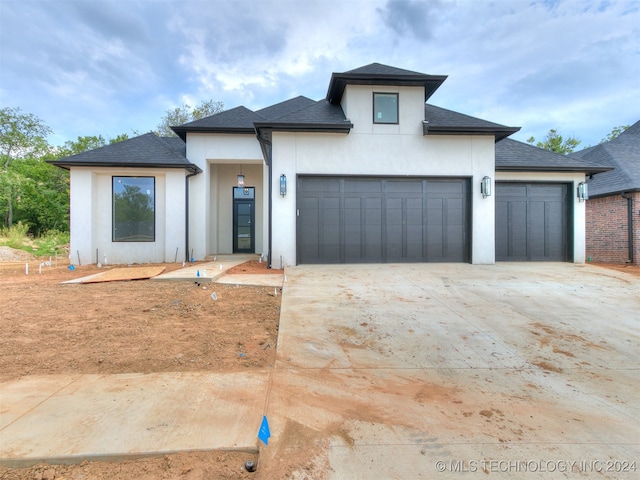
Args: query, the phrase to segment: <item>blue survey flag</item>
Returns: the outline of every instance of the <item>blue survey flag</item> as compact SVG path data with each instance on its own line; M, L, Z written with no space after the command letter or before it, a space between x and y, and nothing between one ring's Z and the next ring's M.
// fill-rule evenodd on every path
M267 445L268 445L268 440L270 436L271 436L267 418L268 417L264 416L258 433L258 438Z

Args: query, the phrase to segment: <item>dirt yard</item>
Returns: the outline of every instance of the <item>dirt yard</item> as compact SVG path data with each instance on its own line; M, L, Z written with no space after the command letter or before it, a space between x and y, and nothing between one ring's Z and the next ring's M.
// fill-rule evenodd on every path
M64 264L45 266L39 274L40 262L31 259L29 275L25 275L25 257L16 258L6 251L0 251L0 330L0 382L27 375L67 373L88 373L111 374L136 372L197 371L226 372L274 365L281 295L273 296L273 288L144 280L85 284L61 284L61 282L101 271L96 266L84 266L71 271ZM23 469L0 468L0 480L140 479L185 479L189 480L259 478L261 474L247 472L243 463L258 459L243 452L210 452L186 453L112 463L100 462L84 462L78 465L38 465ZM271 471L275 478L284 478L311 460L308 453L305 457L287 459L281 472ZM252 262L236 267L236 273L267 273L265 263ZM598 265L639 275L640 266L616 265ZM179 268L179 264L166 264L166 271ZM312 444L313 438L300 438L301 443ZM213 291L218 296L215 302L211 297Z
M281 296L274 296L274 288L268 288L202 283L141 280L84 284L65 284L61 282L103 271L94 266L83 266L69 271L67 263L40 267L40 262L33 259L29 262L29 275L25 274L25 262L31 260L22 253L10 252L4 246L0 259L0 286L2 293L0 297L0 382L28 375L70 373L114 374L135 372L204 371L224 372L269 366L274 364ZM179 478L194 480L207 478L255 478L244 467L245 461L256 461L255 456L236 452L199 452L125 461L120 463L86 462L79 465L39 465L24 469L11 469L0 466L0 479L34 480L47 479L146 479ZM251 262L235 267L236 273L268 273L265 263ZM166 264L165 272L180 268L180 264ZM211 296L214 291L218 298L214 301Z

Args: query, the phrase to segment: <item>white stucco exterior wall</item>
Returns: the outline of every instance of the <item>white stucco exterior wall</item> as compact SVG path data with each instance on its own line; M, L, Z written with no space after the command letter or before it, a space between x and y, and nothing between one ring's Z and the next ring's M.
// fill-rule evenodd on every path
M183 260L185 253L185 181L186 171L179 169L139 169L113 168L94 169L78 167L71 169L70 175L71 187L71 245L70 260L73 265L96 263L96 249L98 253L98 261L103 263L106 256L107 263L118 264L174 262L178 249L178 261ZM113 219L112 199L112 176L155 177L155 242L112 242Z
M281 257L287 265L296 264L296 175L420 176L469 177L471 189L471 262L477 264L493 264L495 260L495 207L493 196L483 200L479 190L480 180L486 175L494 178L495 164L494 136L424 136L422 130L424 115L424 90L420 87L357 86L347 85L342 102L342 109L354 126L350 134L273 132L273 191L279 192L279 175L286 174L288 181L288 191L286 197L273 196L273 230L272 245L273 265L278 266ZM399 123L395 125L373 124L373 92L397 92L399 96Z
M189 189L189 214L190 246L195 260L201 260L211 254L225 254L232 253L232 187L237 184L237 176L241 170L245 177L245 185L256 187L256 239L255 248L257 253L261 253L265 247L265 226L264 205L268 199L263 187L264 158L255 134L219 134L187 133L187 159L203 170L201 174L191 177Z
M573 238L569 238L568 241L573 243L573 263L585 263L586 255L586 202L580 202L577 197L577 185L581 182L585 182L585 173L557 172L496 172L496 181L548 182L565 183L569 183L571 191L570 196L572 203L571 207L573 212L572 223Z
M70 172L70 262L74 265L92 263L92 255L93 245L95 241L95 232L93 226L94 216L98 209L94 207L95 203L93 183L94 175L90 169L72 168Z

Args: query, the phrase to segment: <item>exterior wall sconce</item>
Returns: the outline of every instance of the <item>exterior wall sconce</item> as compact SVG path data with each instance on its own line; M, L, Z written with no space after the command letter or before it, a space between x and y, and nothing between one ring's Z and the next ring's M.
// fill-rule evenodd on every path
M584 182L580 182L577 187L577 195L579 202L583 202L589 198L588 195L588 185Z
M483 198L486 198L491 195L491 178L488 176L484 176L481 182L480 188Z
M244 175L240 174L238 175L237 176L237 186L240 187L244 187Z
M287 175L283 174L280 177L280 195L284 197L286 194L286 176Z

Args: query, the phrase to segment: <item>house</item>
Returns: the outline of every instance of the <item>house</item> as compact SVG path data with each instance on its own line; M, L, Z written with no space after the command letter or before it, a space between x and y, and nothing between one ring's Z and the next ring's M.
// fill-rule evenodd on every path
M376 63L331 76L325 99L317 101L301 96L255 111L242 106L172 128L179 138L159 138L152 133L52 162L71 171L71 261L98 262L104 255L113 263L167 262L185 259L201 260L216 254L254 253L263 255L273 267L297 264L387 262L463 262L492 265L496 260L585 262L585 205L575 193L586 177L607 169L597 165L549 152L506 138L520 130L459 113L426 103L447 76L423 74Z
M640 264L640 120L613 140L571 154L570 156L590 163L608 167L613 169L589 179L588 184L589 199L586 204L586 254L588 259L599 262L626 263Z

